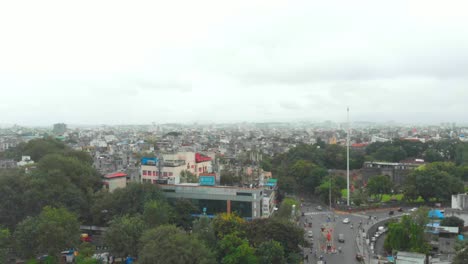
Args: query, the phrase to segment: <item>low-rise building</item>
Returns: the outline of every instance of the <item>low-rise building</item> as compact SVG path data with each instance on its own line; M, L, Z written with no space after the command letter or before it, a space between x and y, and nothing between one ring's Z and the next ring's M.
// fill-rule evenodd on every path
M395 261L396 264L425 264L426 262L426 255L424 254L411 252L407 252L399 251L397 254Z
M374 176L383 175L389 176L393 183L397 185L401 185L405 180L407 175L413 170L424 164L424 161L419 159L412 161L395 163L393 162L380 162L370 161L364 162L364 165L361 171L364 182L368 182L369 179Z
M122 172L115 172L117 173L113 173L105 175L103 181L105 188L111 192L118 188L125 188L127 185L127 174L126 174Z
M263 194L264 190L261 188L246 188L222 186L211 186L201 185L198 183L185 183L183 184L163 184L159 185L166 197L170 199L183 198L191 200L199 209L199 211L211 217L219 213L228 213L235 212L240 216L249 219L254 219L263 216L261 211L263 200Z
M32 158L29 156L22 156L22 157L21 161L17 162L17 165L18 167L25 166L30 164L34 164L34 161L30 159Z

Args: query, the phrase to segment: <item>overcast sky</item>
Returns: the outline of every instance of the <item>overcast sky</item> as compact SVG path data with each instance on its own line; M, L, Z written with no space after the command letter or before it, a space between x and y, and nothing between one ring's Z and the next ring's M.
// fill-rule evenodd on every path
M311 1L221 1L65 1L36 1L5 1L0 6L0 124L47 125L58 122L73 124L125 124L177 122L296 121L346 120L346 105L351 107L351 120L417 122L468 122L468 1Z

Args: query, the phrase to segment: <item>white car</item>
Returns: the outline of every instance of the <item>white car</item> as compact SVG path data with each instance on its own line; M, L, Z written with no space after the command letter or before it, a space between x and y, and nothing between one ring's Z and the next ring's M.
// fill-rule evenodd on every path
M311 238L313 237L313 231L308 231L308 237Z
M372 237L371 240L373 242L377 241L376 240L376 237Z
M413 212L414 212L418 210L418 208L413 208L408 211Z
M342 222L345 224L349 224L350 222L349 218L344 218Z

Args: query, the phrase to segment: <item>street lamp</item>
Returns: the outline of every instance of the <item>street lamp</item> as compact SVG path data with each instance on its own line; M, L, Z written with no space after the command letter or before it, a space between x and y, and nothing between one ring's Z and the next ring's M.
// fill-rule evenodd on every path
M350 135L349 115L349 105L347 108L347 205L349 208L350 202L350 186L349 169L349 148L350 138L349 133Z

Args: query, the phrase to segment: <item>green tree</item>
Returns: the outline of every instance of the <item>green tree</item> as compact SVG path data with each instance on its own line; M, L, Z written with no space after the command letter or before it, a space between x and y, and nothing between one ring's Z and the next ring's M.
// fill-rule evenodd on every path
M276 241L272 240L268 241L266 241L260 244L257 249L257 255L259 263L260 264L285 264L286 262L284 251L284 249L280 243Z
M257 247L263 242L271 240L278 241L284 249L286 255L300 251L299 245L306 246L308 245L304 239L304 230L293 223L286 220L275 218L269 218L267 219L256 219L246 224L246 234L249 241L253 246Z
M4 175L0 175L0 191L2 198L0 201L0 225L3 225L13 230L17 223L18 223L24 219L33 212L38 210L29 204L27 195L31 182L31 178L17 171L12 171Z
M451 175L446 171L452 167L441 164L436 163L419 168L410 173L408 176L404 187L405 195L409 192L411 196L415 197L417 195L422 197L427 203L430 199L434 198L438 200L449 200L452 194L463 192L463 184L459 177ZM415 192L417 193L410 193Z
M173 217L174 214L173 209L166 201L158 200L152 200L145 203L144 209L143 218L146 224L150 227L156 227L164 224L168 224Z
M138 216L128 216L118 217L111 221L109 227L104 234L104 240L106 244L111 248L112 253L117 256L126 257L127 255L136 256L138 255L138 242L142 234L146 227L142 217L137 215Z
M96 190L102 187L102 181L100 176L97 172L92 166L92 164L87 163L75 157L70 157L64 156L60 154L47 154L38 162L37 166L38 170L44 174L51 172L55 172L57 176L60 175L68 179L71 183L79 188L83 191L85 191L89 188Z
M220 184L230 186L240 183L240 177L237 176L235 172L228 170L222 170L220 174L221 174L220 179Z
M453 260L453 264L463 264L468 263L468 246L466 246L459 250L458 250L456 255Z
M455 216L448 216L450 217L445 217L440 223L441 227L442 226L459 227L459 232L462 232L464 225L464 220L459 218Z
M189 200L180 198L182 199L176 199L173 204L173 208L174 214L173 213L174 218L173 221L176 226L181 227L186 230L188 230L191 226L194 219L194 217L190 214L199 213L199 209Z
M244 220L235 214L222 213L220 214L219 214L214 218L212 223L215 233L218 238L221 238L228 234L234 233L235 232L239 234L241 234L244 232L243 227L245 220Z
M375 176L369 179L367 186L368 191L370 195L374 195L375 198L379 201L381 201L383 194L387 194L391 193L393 186L393 184L389 177L384 175L379 175L381 176Z
M202 264L207 264L216 263L215 257L205 245L205 244L198 240L196 236L190 236L181 230L172 225L162 225L157 228L148 230L144 232L140 240L139 263L146 264L177 264L181 263Z
M351 198L354 204L358 206L359 206L362 204L366 204L368 200L369 197L368 192L365 188L358 188L351 194Z
M340 178L338 177L333 177L331 181L331 182L329 177L327 177L323 179L321 184L315 190L315 194L319 196L320 200L327 204L329 204L330 194L330 184L331 184L331 194L332 204L335 204L338 199L342 197L341 189L343 188L338 184L340 183L335 180Z
M129 183L126 188L120 188L111 193L98 192L98 193L94 195L93 204L91 210L94 219L94 223L105 225L107 221L115 217L130 215L143 214L145 205L148 201L157 200L165 200L165 199L160 190L156 185L148 183Z
M430 246L425 240L424 227L415 222L410 216L403 216L400 222L389 223L387 235L384 242L384 247L387 251L391 251L395 250L400 251L404 251L417 252L426 254L429 252Z
M199 240L203 241L210 249L214 249L215 247L217 242L215 232L212 224L210 219L209 218L205 216L201 216L200 218L196 219L193 223L193 233L197 236Z
M261 168L265 171L271 171L273 166L272 165L271 161L268 157L264 157L262 161L260 163Z
M2 228L0 225L0 263L7 263L7 259L8 249L12 246L11 239L11 234L8 228Z
M75 215L64 208L59 208L45 207L39 215L35 217L29 217L22 221L17 227L15 234L16 244L19 252L26 257L32 257L38 254L47 254L51 256L55 256L58 260L59 253L65 249L75 247L78 243L80 231L79 227L80 225Z
M248 241L237 236L237 233L232 233L223 237L219 243L219 251L221 259L221 264L257 264L257 259L254 253L254 249L249 245Z
M295 216L292 215L292 211L294 205L296 209L296 216L299 215L299 203L297 200L289 198L285 198L281 203L277 212L274 214L275 218L279 218L288 220Z
M198 177L194 174L187 170L183 170L180 175L180 179L182 183L198 183Z

